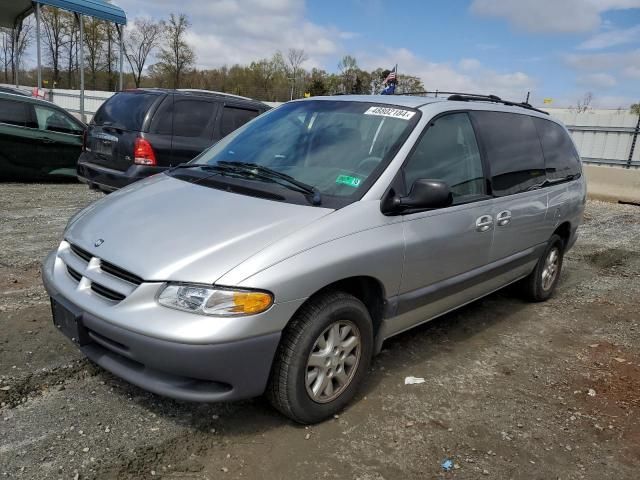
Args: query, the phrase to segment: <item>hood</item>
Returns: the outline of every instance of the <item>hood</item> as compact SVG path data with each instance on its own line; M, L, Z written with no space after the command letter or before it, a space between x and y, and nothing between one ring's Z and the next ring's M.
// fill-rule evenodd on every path
M211 284L234 267L264 248L334 210L285 203L227 192L183 181L164 175L158 175L119 191L92 205L72 222L65 233L65 239L79 246L94 255L149 281L163 281L168 280ZM95 246L98 239L103 240L99 247Z

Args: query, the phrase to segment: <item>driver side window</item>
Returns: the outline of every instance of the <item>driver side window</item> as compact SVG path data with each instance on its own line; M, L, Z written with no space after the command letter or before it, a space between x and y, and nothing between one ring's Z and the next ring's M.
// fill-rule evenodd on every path
M80 135L82 132L77 125L75 125L72 121L65 117L63 113L56 110L38 105L34 105L39 129L42 130L69 134L76 135Z
M453 204L462 203L470 197L485 194L485 184L481 159L473 128L467 113L456 113L443 116L430 123L404 168L404 172L407 189L410 189L416 179L430 179L443 181L447 183L453 195Z

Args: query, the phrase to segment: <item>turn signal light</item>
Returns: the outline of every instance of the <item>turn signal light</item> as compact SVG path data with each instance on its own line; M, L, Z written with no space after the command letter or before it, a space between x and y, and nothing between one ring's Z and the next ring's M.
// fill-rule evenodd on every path
M234 292L233 295L234 312L249 315L259 313L266 310L271 306L273 299L271 295L263 292Z

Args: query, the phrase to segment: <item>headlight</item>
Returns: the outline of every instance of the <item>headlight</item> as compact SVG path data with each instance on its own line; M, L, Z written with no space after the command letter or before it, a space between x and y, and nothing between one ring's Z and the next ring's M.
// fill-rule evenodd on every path
M157 300L160 304L167 307L194 313L216 316L241 316L257 314L266 311L273 303L273 295L267 292L250 290L172 283L168 283L158 295Z

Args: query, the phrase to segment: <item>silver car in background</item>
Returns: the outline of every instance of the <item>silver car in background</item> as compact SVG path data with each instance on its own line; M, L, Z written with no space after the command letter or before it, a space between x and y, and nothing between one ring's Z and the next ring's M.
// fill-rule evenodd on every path
M388 338L518 281L525 296L536 302L550 298L558 282L564 252L574 244L587 193L578 154L564 126L527 104L513 104L492 96L457 95L447 98L354 96L322 97L288 103L251 121L191 161L111 194L71 218L60 246L43 261L43 281L51 297L54 322L91 360L137 386L177 399L205 402L234 400L266 394L278 410L300 423L314 423L335 414L351 400L367 371L371 358Z

